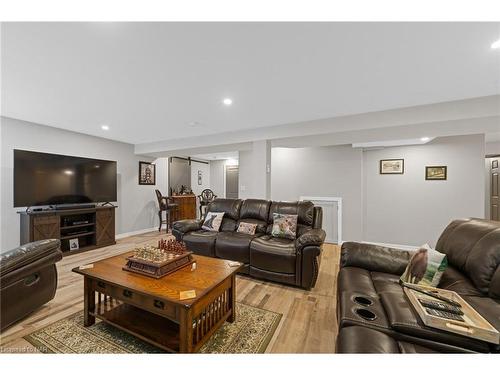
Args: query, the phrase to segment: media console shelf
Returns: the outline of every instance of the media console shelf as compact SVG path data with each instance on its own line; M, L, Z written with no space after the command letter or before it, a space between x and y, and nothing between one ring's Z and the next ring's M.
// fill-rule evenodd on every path
M115 244L115 206L100 206L93 208L88 208L61 210L48 210L27 212L25 211L19 211L20 217L20 241L21 245L31 242L46 239L60 239L63 255L68 255ZM78 239L78 249L70 250L70 240Z

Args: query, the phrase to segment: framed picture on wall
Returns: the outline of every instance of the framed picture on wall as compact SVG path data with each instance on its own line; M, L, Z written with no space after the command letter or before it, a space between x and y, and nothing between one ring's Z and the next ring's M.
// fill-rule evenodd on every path
M155 164L149 162L139 161L139 185L155 185Z
M404 172L404 159L383 159L385 160L380 160L380 167L379 165L380 174L403 174Z
M428 180L446 180L447 178L447 166L426 166L425 179Z

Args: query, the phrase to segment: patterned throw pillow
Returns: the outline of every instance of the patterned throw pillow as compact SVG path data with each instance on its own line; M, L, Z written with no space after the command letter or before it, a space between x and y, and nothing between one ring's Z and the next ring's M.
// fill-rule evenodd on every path
M296 237L297 225L298 215L294 215L274 213L273 216L273 225L271 233L273 237L278 237L282 238L295 239Z
M250 235L254 235L257 227L257 224L244 222L240 222L236 232L248 234Z
M427 286L437 287L439 283L443 273L447 267L447 262L446 255L439 252L433 249L427 244L425 244L415 252L411 258L405 271L401 277L401 280L408 283L417 284Z
M218 232L221 225L224 214L224 212L208 212L203 223L202 228L203 229L209 231L213 231Z

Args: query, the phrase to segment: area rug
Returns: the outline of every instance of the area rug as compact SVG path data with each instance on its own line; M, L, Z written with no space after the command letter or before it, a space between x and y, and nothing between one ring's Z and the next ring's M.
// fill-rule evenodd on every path
M29 335L24 338L43 353L87 353L91 354L104 353L163 353L162 350L102 321L96 318L96 324L90 327L83 327L83 310L60 320ZM237 302L236 307L237 320L233 323L225 322L222 326L205 344L198 352L202 353L239 353L248 354L265 352L282 316L281 314L243 304Z

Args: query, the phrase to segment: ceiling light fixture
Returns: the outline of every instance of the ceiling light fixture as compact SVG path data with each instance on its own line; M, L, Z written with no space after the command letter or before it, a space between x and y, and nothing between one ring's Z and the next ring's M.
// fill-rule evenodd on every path
M428 137L423 137L419 139L423 142L427 142L431 139Z
M224 99L223 100L223 104L227 106L230 106L233 102L231 98L226 98Z
M101 125L101 129L107 131L110 129L108 125Z
M491 44L491 49L499 49L500 47L500 39Z

